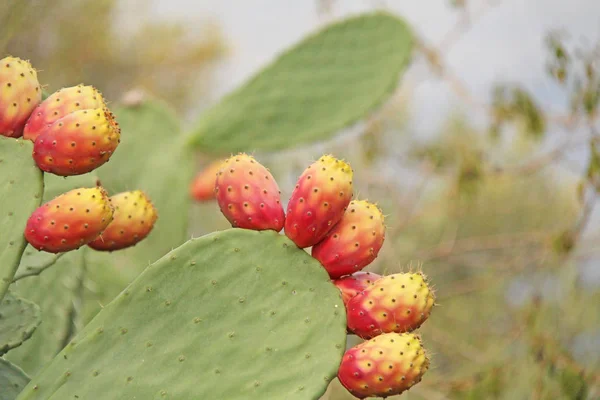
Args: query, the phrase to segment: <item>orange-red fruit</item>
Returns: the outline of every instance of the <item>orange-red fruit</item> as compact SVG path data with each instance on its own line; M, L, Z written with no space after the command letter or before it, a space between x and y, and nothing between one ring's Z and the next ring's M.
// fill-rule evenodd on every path
M360 344L346 351L343 357L338 373L338 379L345 388L357 398L376 397L386 397L400 394L409 389L420 381L429 367L430 361L418 335L406 333L402 334L394 333L387 333Z
M384 217L376 205L363 200L351 202L339 223L330 231L324 239L312 248L312 256L321 262L333 280L342 276L351 274L360 270L372 262L377 256L383 244L385 237Z
M102 233L94 240L87 245L99 251L113 251L133 246L148 236L152 230L158 217L157 211L145 193L139 190L134 191L125 192L114 195L109 200L114 209L114 216L112 221Z
M97 108L81 109L69 112L71 108L65 107L59 111L55 110L51 112L51 117L56 114L59 118L47 124L45 128L38 131L31 131L27 137L36 137L34 142L33 157L41 170L62 176L79 175L92 171L107 162L117 147L120 141L120 129L108 107L102 106ZM70 95L75 90L92 97L85 103L78 103L87 105L97 101L103 103L102 97L97 91L84 87L75 87L75 89L63 90ZM48 102L60 103L64 100L60 91L44 101L39 107L47 112L42 113L42 117L48 118L48 110L54 110ZM66 112L65 116L60 116L60 112Z
M34 109L40 102L42 98L42 91L37 78L37 73L28 61L13 57L6 57L0 60L0 135L4 136L17 138L21 136L26 122Z
M310 247L321 241L327 234L341 219L352 197L352 183L353 173L350 165L329 155L325 155L306 169L300 177L289 201L284 233L300 248Z
M209 201L215 199L215 188L216 176L224 160L218 160L212 162L198 173L192 182L189 189L191 197L195 200L199 202Z
M102 96L98 90L91 86L78 85L73 87L64 88L52 94L43 102L37 106L27 121L23 134L23 138L33 141L51 125L58 120L76 111L103 108L106 106Z
M371 272L363 272L362 271L337 279L333 281L334 285L341 291L344 304L346 305L350 299L374 284L382 276Z
M347 325L349 331L364 339L368 339L384 333L394 332L399 333L410 332L421 326L428 318L435 301L434 292L429 288L426 278L421 272L416 273L400 273L383 277L376 281L374 285L367 288L348 301L346 306L347 314Z
M256 230L272 230L279 231L284 227L285 215L280 200L280 193L277 183L269 171L251 156L242 153L228 159L222 163L216 179L216 185L215 189L217 201L223 214L234 227Z
M37 249L52 253L59 253L77 249L95 239L109 225L113 217L113 210L106 192L102 187L75 189L61 195L39 207L30 217L26 225L25 236L28 242Z

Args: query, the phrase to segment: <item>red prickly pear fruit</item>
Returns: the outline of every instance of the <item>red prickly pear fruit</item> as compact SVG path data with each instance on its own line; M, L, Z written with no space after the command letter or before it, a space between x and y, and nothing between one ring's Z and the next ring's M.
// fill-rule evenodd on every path
M353 173L350 165L329 155L325 155L307 168L300 177L289 201L284 233L300 248L310 247L321 241L327 234L341 219L352 197L352 183Z
M158 217L157 211L145 193L139 190L134 191L124 192L111 196L109 200L114 210L114 216L112 221L102 233L94 240L87 245L95 250L106 251L112 251L122 249L133 246L148 236L152 230Z
M6 57L0 60L0 135L10 137L17 138L22 135L27 120L37 105L41 102L42 96L42 90L38 81L37 73L28 61L13 57Z
M338 373L338 378L341 384L354 396L361 399L368 397L386 397L400 394L420 382L429 367L430 361L420 339L417 335L408 333L387 333L360 344L347 350L344 355Z
M111 112L106 108L91 109L75 111L57 120L39 134L34 142L33 157L41 170L62 176L80 175L91 171L99 167L108 161L120 142L120 129Z
M216 178L215 191L217 200L222 213L234 227L256 230L274 230L278 232L284 227L285 215L280 200L280 192L277 184L270 172L250 155L241 153L224 161L221 166Z
M400 273L383 277L376 281L374 285L369 287L351 299L346 305L347 315L347 325L349 331L364 339L369 339L384 333L394 332L399 333L410 332L420 327L428 318L435 301L434 292L429 288L426 277L421 273Z
M345 306L350 299L374 284L382 276L371 272L362 272L362 271L334 280L333 283L341 291L344 304Z
M94 188L80 188L69 191L44 204L34 211L28 220L25 231L25 237L30 244L37 249L52 253L66 252L77 249L95 239L109 224L113 218L113 210L106 192L101 186Z
M78 85L73 87L64 88L52 94L45 100L37 106L27 121L23 134L23 138L33 141L51 125L58 120L76 111L83 110L91 110L106 107L104 100L100 92L95 88L91 86Z
M215 193L215 188L216 176L221 166L224 162L224 160L218 160L211 163L198 173L190 185L190 196L195 200L199 202L203 202L212 200L216 198Z
M320 261L333 280L342 276L350 274L360 270L372 262L377 256L383 244L385 237L384 218L377 205L364 201L351 201L341 220L333 228L322 241L316 244L312 249L312 256Z

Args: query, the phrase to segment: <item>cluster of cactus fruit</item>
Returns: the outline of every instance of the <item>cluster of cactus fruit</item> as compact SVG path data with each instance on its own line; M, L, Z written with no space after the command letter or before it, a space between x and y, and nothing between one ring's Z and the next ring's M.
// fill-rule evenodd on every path
M352 178L353 172L349 164L326 154L308 167L300 176L284 211L279 188L271 173L252 156L242 153L224 160L215 161L198 174L190 186L190 195L200 202L216 198L221 211L233 227L255 230L268 230L281 231L301 249L311 248L311 254L326 270L333 283L340 291L346 310L348 332L366 340L362 343L346 351L339 366L338 379L345 388L356 397L385 397L402 393L420 381L429 366L429 359L418 335L411 333L428 319L436 298L422 272L399 273L386 276L361 271L377 257L385 238L384 216L378 206L365 200L353 200Z
M60 176L83 175L107 163L120 142L120 128L99 91L93 87L80 85L59 90L42 101L42 89L35 70L28 61L13 57L5 57L0 64L0 135L33 142L32 156L36 164L42 171ZM112 251L132 246L146 237L152 229L157 218L156 210L147 196L141 191L123 192L110 197L100 183L94 188L78 188L65 193L46 203L33 212L27 223L24 234L26 239L34 248L52 253L60 253L74 250L84 245L100 251Z

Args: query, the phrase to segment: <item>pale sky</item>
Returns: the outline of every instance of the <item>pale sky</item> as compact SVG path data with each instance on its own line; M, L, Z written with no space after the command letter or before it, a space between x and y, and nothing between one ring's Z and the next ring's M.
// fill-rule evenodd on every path
M600 0L468 0L474 13L483 8L487 9L471 28L446 54L446 62L479 99L488 100L492 84L499 82L514 82L523 84L532 91L541 103L559 111L564 106L562 93L548 78L544 69L544 39L549 29L566 29L575 40L586 36L592 43L600 37ZM231 52L218 72L214 100L234 88L275 57L281 51L300 40L305 35L316 30L327 21L318 13L316 2L312 0L284 1L280 0L153 0L151 8L156 17L193 21L212 19L219 23ZM386 4L389 10L407 19L420 36L433 45L441 44L460 16L448 5L449 0L396 1L338 0L334 6L334 18L342 18L351 14L372 10L375 4ZM413 94L411 108L418 127L430 132L443 121L447 112L461 106L445 83L413 69L407 77L428 78ZM484 4L496 4L487 8Z

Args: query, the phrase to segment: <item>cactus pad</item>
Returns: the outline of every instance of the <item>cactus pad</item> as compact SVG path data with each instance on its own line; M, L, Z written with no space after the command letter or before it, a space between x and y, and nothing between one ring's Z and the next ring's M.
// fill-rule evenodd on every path
M0 400L14 400L17 396L27 384L29 382L29 378L20 368L1 358L0 359Z
M9 292L0 303L0 356L8 351L21 345L25 340L29 339L42 320L39 307L35 304L27 300L16 297Z
M413 39L406 23L394 16L383 13L374 13L351 18L332 25L306 39L280 56L275 62L264 69L243 86L229 95L203 115L193 135L193 143L206 152L223 154L240 151L274 150L322 140L362 118L389 97L397 86L400 75L410 60Z
M43 187L42 174L35 164L31 156L32 142L8 138L0 137L0 201L0 224L2 228L0 232L0 301L4 297L18 267L20 259L26 245L26 241L23 234L27 220L33 211L41 204Z
M318 399L336 374L345 346L346 337L344 307L339 293L320 264L285 237L274 232L230 229L189 241L151 265L117 297L101 311L29 385L20 395L19 399L48 399L93 398L98 400L122 398L161 399Z

